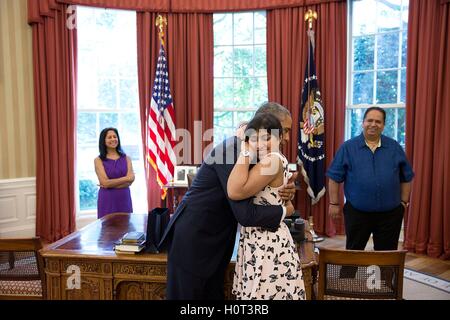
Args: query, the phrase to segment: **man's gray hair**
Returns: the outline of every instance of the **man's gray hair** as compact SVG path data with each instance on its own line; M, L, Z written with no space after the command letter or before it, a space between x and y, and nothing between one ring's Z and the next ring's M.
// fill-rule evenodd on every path
M275 116L280 119L284 119L287 116L291 117L291 114L287 108L276 102L264 102L258 109L255 113L255 116L260 114L269 113Z

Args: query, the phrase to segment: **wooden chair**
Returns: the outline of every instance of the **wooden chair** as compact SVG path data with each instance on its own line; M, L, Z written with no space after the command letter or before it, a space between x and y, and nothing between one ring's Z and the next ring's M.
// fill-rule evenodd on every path
M32 238L28 239L0 239L0 299L46 299L46 290L43 259L38 251L42 248L42 244L39 238Z
M351 299L396 299L401 300L403 296L403 279L405 256L407 251L403 250L393 251L368 251L346 250L334 250L321 248L319 256L318 300Z

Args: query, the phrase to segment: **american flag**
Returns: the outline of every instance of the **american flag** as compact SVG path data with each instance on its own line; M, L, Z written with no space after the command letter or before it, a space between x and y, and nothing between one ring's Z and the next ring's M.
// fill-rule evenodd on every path
M174 121L175 117L172 97L170 91L166 54L163 45L161 44L157 63L155 80L152 90L152 96L150 110L148 117L148 140L147 159L156 172L157 181L161 189L161 197L164 201L167 193L167 189L163 187L173 180L174 170L176 163L176 156L174 152L175 140L175 126Z

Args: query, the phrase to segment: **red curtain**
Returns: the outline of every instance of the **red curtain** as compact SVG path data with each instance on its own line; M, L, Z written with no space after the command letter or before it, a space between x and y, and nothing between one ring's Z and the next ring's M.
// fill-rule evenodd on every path
M309 8L318 12L318 19L314 24L316 48L315 53L317 73L325 111L326 167L330 165L335 153L344 140L346 79L346 35L347 5L345 1L326 3L313 6L271 10L267 12L267 44L268 82L269 100L281 103L291 111L293 122L290 146L286 153L290 162L296 162L297 150L298 124L301 92L307 58L307 43L306 24L304 20L304 14ZM333 221L328 215L328 198L326 194L312 209L315 230L319 233L331 236L344 233L343 218ZM306 192L306 187L302 181L302 186L297 195L296 206L303 215L307 211L306 201L311 201Z
M50 0L46 1L28 0L29 22L32 26L33 44L34 87L37 153L36 158L36 193L37 197L36 208L36 234L46 240L53 242L69 234L75 230L75 170L74 165L76 141L75 137L76 109L76 48L77 42L75 29L70 30L66 26L67 15L66 11L67 7Z
M201 141L203 134L209 129L213 129L213 33L212 14L169 14L166 39L166 45L169 73L169 78L174 104L176 118L175 123L177 129L186 129L191 135L190 144L183 144L186 148L182 154L187 157L185 164L199 164L202 160L201 152L211 143ZM147 147L146 134L148 110L150 103L150 96L155 74L155 69L159 46L159 41L155 24L157 14L149 13L138 13L138 58L139 90L143 144ZM148 184L148 204L150 209L161 204L158 194L155 190L159 190L156 182L154 170L146 164ZM201 121L201 127L195 130L195 121ZM168 195L168 206L171 206L171 197Z
M277 8L294 7L339 1L343 0L248 0L244 1L240 0L154 0L50 0L53 2L110 8L119 9L126 9L149 12L153 11L157 12L184 13L188 12L197 13L227 12L257 10L264 10Z
M147 197L149 211L154 207L161 207L159 187L156 178L156 174L154 170L146 159L146 151L148 144L148 138L147 133L149 109L151 98L152 88L155 75L157 56L158 58L159 45L158 34L155 25L156 18L158 14L154 13L137 13L137 33L138 77L139 97L141 128L141 134L143 145L144 162L147 185Z
M405 221L405 236L404 247L411 251L445 259L450 259L450 201L448 197L450 193L450 138L447 129L450 119L450 5L448 1L436 0L426 1L410 0L409 9L407 81L406 104L407 117L406 124L406 149L408 158L412 160L413 167L416 175L412 184L411 206Z

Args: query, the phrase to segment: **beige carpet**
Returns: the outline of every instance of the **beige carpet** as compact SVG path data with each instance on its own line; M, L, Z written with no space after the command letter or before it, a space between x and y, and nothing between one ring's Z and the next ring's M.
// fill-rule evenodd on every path
M450 300L450 282L440 278L427 274L422 273L406 268L405 267L404 278L404 289L403 293L404 299L409 300Z
M429 286L416 281L404 278L404 283L403 296L405 300L450 300L450 294L438 289Z

